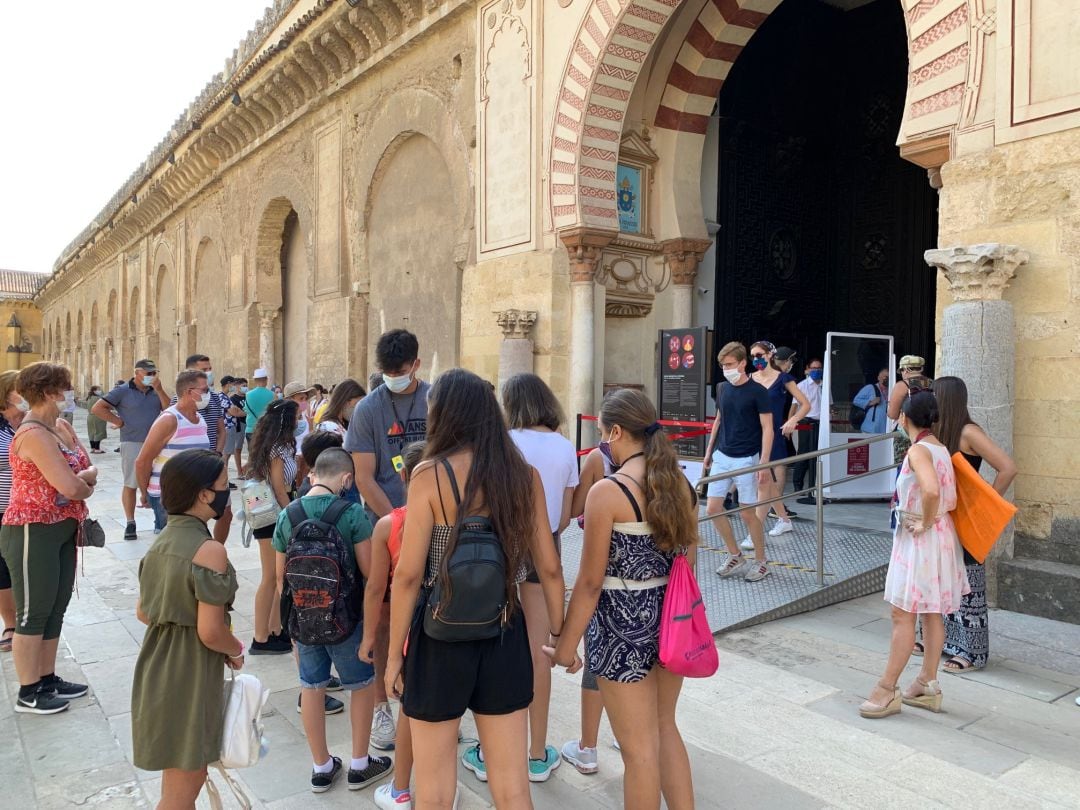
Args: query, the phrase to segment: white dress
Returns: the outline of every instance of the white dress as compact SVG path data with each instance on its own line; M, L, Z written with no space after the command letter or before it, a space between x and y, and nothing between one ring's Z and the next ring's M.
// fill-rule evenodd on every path
M962 596L970 592L963 555L950 512L956 507L956 483L950 455L945 447L921 443L932 455L939 482L940 500L936 519L932 527L917 535L905 529L903 520L898 518L884 592L885 600L907 612L948 614L959 610ZM910 455L905 457L897 483L899 509L905 512L922 515L921 488L909 463Z

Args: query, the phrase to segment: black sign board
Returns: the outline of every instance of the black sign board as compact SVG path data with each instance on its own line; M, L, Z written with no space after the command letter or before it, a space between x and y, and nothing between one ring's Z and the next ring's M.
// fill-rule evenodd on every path
M659 334L659 377L658 394L660 419L665 420L704 422L709 361L708 332L706 326L681 329L662 329ZM707 435L673 440L679 455L700 458L704 453ZM702 428L664 426L668 435L693 432Z

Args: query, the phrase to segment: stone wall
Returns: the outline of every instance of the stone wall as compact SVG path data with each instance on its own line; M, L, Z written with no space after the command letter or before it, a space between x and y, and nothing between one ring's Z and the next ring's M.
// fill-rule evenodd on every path
M1017 532L1033 537L1047 538L1055 526L1077 525L1074 519L1080 516L1080 467L1075 460L1075 444L1080 437L1080 423L1075 414L1080 395L1080 130L1071 130L1001 145L947 162L942 170L940 246L997 242L1019 246L1030 253L1030 261L1020 267L1003 297L1016 307L1014 453L1020 472L1015 485L1015 499L1021 509L1017 519ZM940 308L952 302L943 279L938 284Z

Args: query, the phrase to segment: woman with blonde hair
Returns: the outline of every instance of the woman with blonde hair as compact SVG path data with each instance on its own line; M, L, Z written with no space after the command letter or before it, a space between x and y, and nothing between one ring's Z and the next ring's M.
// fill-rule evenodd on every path
M557 665L571 665L583 634L588 633L588 670L597 676L603 701L620 746L624 765L624 806L632 810L656 810L664 799L669 810L684 810L695 805L688 755L675 720L676 708L683 679L659 666L660 619L670 570L676 554L687 553L693 565L698 538L696 495L679 467L675 451L661 430L653 404L641 391L619 390L606 397L599 411L602 446L619 470L592 486L585 506L585 536L581 563L562 632L549 654Z

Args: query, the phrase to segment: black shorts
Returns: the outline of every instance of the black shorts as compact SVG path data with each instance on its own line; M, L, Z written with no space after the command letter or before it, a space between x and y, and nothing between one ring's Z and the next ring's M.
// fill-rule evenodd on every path
M276 527L276 523L268 526L252 530L253 537L257 540L269 540L273 538L274 532Z
M422 613L417 610L411 629L404 666L405 691L402 701L403 711L408 717L425 722L440 722L459 718L468 710L484 715L505 715L528 707L533 700L533 668L524 616L519 607L502 637L474 642L442 642L429 638L422 628Z
M530 583L539 584L540 580L537 572L530 558L527 562L527 572L525 581ZM559 533L553 532L552 534L557 555L561 556L561 542Z

